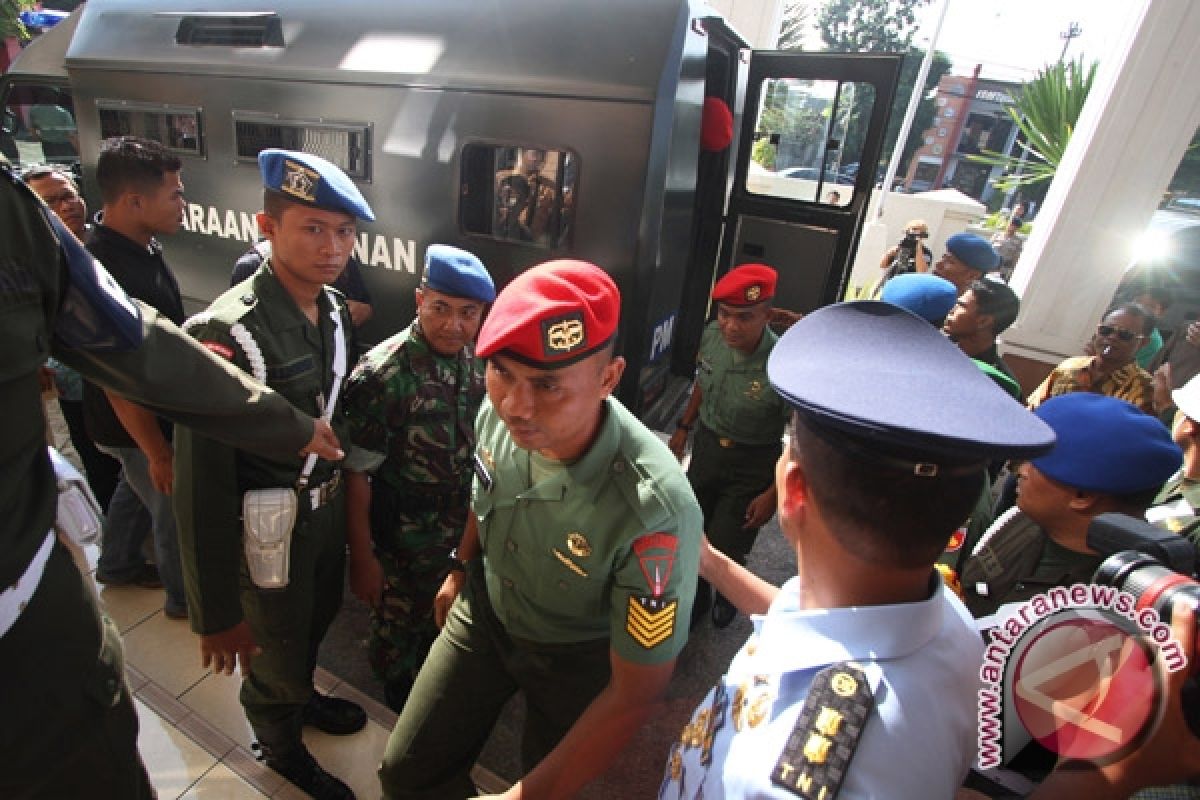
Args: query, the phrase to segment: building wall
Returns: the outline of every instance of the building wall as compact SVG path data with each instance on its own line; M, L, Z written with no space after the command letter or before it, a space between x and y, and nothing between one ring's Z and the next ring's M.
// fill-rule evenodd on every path
M781 25L784 0L708 0L708 4L721 14L731 26L748 41L753 49L776 50Z

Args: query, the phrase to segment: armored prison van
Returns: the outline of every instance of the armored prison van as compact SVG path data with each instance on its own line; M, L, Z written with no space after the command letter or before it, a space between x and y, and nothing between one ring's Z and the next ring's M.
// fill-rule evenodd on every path
M425 246L442 241L477 252L501 285L529 266L558 256L590 260L611 272L624 295L619 349L630 362L619 395L634 411L649 417L676 398L691 373L714 279L734 264L761 260L780 270L779 304L803 312L840 298L864 214L901 57L752 52L711 8L688 0L585 0L559 5L536 0L409 0L250 2L246 0L93 0L29 46L4 79L0 150L17 162L50 161L80 164L86 196L97 207L91 174L102 138L129 133L157 139L182 157L188 207L184 229L163 243L191 309L199 308L227 287L233 262L256 240L254 213L262 206L256 155L267 146L312 151L338 164L357 182L379 219L360 228L357 251L376 311L363 336L375 342L409 323ZM732 145L709 153L700 147L702 107L708 95L724 99L735 119Z

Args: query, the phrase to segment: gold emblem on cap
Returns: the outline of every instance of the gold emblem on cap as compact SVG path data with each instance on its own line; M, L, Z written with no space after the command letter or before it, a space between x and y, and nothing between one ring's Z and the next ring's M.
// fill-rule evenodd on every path
M746 288L744 293L745 299L749 302L754 302L758 300L762 293L762 286L755 284Z
M279 190L308 202L316 202L315 192L320 179L319 173L306 167L300 163L289 160L284 160L284 176Z
M853 676L846 672L839 672L832 676L831 682L831 686L834 692L840 696L845 698L852 697L857 690L857 682Z
M547 353L564 353L576 349L584 342L585 332L582 320L578 319L567 319L553 324L545 329L544 344Z
M592 547L586 538L581 532L572 532L567 535L567 546L571 554L579 558L585 558L591 555L592 551Z

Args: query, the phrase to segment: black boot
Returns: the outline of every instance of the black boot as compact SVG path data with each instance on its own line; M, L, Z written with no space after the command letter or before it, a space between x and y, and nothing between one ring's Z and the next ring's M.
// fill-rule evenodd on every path
M344 699L323 695L314 690L303 711L303 722L331 735L345 735L355 733L363 729L367 721L365 711L355 703Z
M343 782L322 768L307 749L301 738L301 718L271 725L252 725L258 741L254 746L261 761L317 800L356 800L353 791Z

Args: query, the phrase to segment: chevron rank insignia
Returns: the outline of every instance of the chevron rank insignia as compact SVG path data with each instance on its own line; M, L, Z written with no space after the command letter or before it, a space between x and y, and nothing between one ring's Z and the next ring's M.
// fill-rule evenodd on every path
M626 629L632 639L646 649L651 649L670 638L674 632L677 604L677 600L650 596L629 596Z

